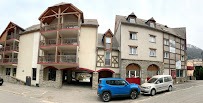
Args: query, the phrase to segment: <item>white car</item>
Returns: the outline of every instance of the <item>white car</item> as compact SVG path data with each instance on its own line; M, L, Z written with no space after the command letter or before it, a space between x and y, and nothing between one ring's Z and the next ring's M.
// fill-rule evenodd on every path
M141 85L141 93L144 94L151 94L153 96L158 92L164 91L169 90L167 91L172 91L173 83L172 77L169 75L157 75L155 76L154 76L148 80L148 82Z

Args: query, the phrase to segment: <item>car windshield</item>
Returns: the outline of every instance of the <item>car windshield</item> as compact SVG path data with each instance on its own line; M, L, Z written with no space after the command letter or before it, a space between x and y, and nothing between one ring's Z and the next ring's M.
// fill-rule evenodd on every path
M148 80L148 83L153 83L159 78L152 78Z

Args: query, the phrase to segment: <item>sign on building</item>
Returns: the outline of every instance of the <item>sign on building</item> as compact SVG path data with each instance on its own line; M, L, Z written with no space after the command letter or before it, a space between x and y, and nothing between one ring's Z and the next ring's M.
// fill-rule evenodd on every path
M169 40L169 48L171 53L175 53L175 41L173 40Z
M179 61L176 61L176 69L181 69L181 60L177 60Z

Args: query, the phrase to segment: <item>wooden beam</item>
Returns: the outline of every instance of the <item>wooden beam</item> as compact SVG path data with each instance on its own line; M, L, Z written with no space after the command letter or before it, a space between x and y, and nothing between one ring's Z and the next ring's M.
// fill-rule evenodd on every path
M70 7L68 7L63 11L61 12L63 13Z
M51 17L55 17L54 16L57 18L57 15L55 14L53 15L49 15L49 16L42 17L43 19Z
M54 12L55 14L59 14L57 13L56 13L53 9L52 12Z
M61 15L65 15L74 14L79 14L79 12L70 12L68 13L61 13Z

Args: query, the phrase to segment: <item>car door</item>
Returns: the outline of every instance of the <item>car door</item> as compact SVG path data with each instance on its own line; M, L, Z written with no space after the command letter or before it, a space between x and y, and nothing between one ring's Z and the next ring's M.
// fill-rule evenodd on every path
M162 77L158 79L155 84L156 90L158 92L162 91L163 89L164 91L164 86L163 77Z
M164 77L164 90L168 90L169 84L170 84L169 79L168 77Z
M126 85L126 82L123 80L117 80L115 81L116 87L115 85L116 94L119 95L125 95L129 94L129 85Z

